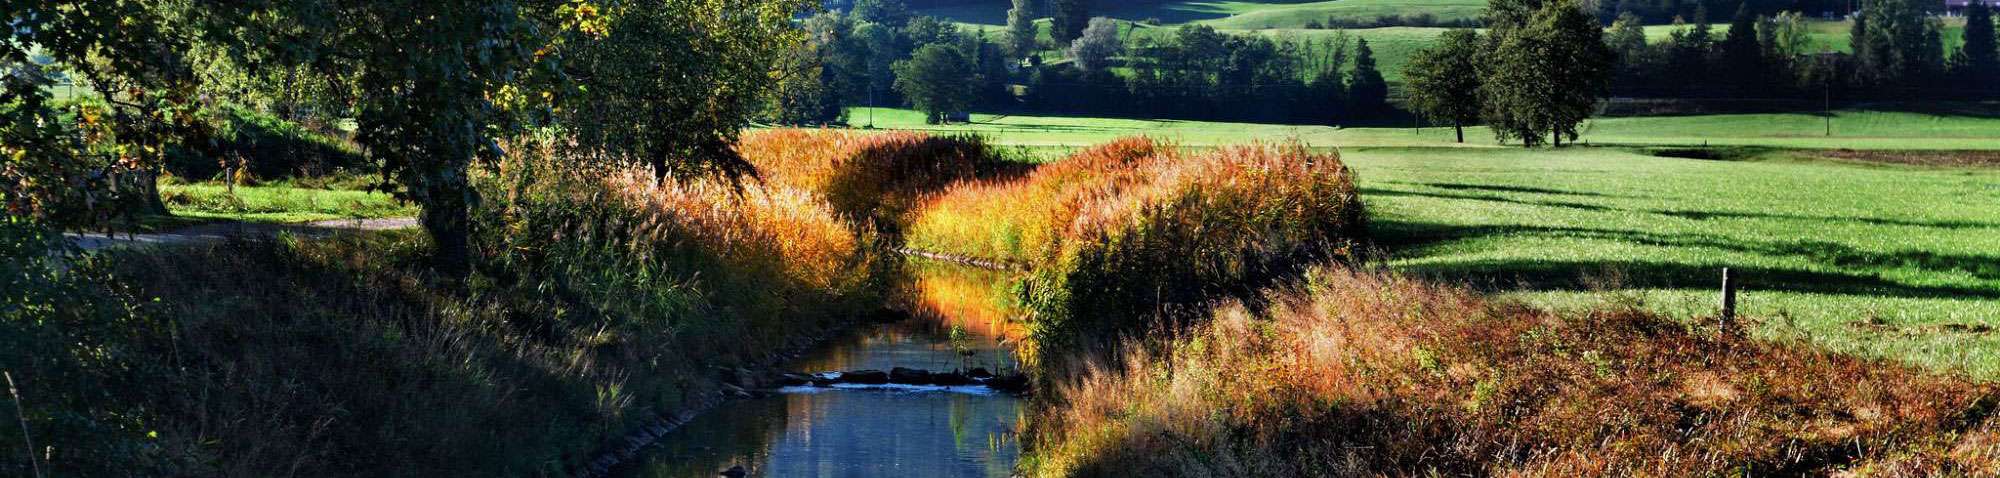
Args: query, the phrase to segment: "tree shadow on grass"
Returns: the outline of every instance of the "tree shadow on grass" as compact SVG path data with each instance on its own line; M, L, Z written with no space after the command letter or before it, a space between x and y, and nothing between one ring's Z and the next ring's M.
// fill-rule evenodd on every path
M1937 253L1926 251L1879 252L1861 250L1845 244L1810 240L1745 241L1700 234L1666 234L1593 228L1556 226L1464 226L1388 220L1374 223L1376 244L1403 258L1424 258L1426 248L1449 242L1499 236L1610 241L1674 249L1704 249L1809 261L1823 266L1817 270L1737 264L1728 266L1737 271L1748 287L1767 290L1908 297L1959 297L2000 298L2000 291L1993 288L1909 284L1880 277L1880 271L1907 268L1942 274L1962 274L1989 281L2000 280L2000 256ZM1635 258L1612 260L1508 259L1440 262L1403 266L1405 271L1437 278L1465 281L1486 289L1533 290L1578 290L1596 287L1608 275L1616 276L1620 286L1642 288L1711 287L1718 281L1720 265L1676 263Z
M1744 212L1664 210L1649 212L1691 220L1728 219L1767 219L1824 222L1859 222L1873 225L1894 226L1926 227L1950 229L1972 229L1991 228L2000 229L2000 223L1990 222L1952 220L1932 221L1866 217L1844 217Z
M1400 197L1418 197L1498 202L1523 205L1565 208L1604 212L1624 210L1596 204L1568 201L1550 201L1517 199L1495 194L1460 193L1438 192L1421 192L1363 187L1359 189L1363 198L1391 196Z

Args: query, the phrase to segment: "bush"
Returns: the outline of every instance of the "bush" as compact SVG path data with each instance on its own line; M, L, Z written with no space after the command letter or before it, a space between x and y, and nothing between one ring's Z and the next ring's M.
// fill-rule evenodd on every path
M1006 161L978 136L931 136L913 132L861 133L827 130L779 129L745 135L737 150L758 169L762 181L776 188L796 189L823 197L836 214L856 224L870 224L886 233L898 231L912 205L923 196L960 180L1016 174L1022 167Z
M465 281L429 271L430 243L417 231L358 233L321 240L285 239L125 252L76 264L69 273L28 276L80 281L22 288L38 292L0 309L0 355L29 399L27 420L37 447L49 447L51 475L276 476L557 475L571 473L633 429L700 403L715 392L714 368L767 365L782 351L883 308L889 264L870 235L855 233L817 196L805 191L711 179L657 185L644 171L587 177L520 161L502 166L506 176L481 179L482 194L498 203L476 215L481 267ZM23 475L22 454L0 454L0 475ZM0 449L26 450L16 433L0 432ZM43 258L45 248L21 249Z
M1037 350L1055 353L1082 351L1158 321L1177 322L1216 298L1245 295L1259 284L1290 273L1303 261L1347 256L1365 234L1365 218L1350 173L1335 155L1310 153L1300 145L1253 145L1188 155L1145 138L1127 138L1089 149L1021 177L962 183L923 203L906 237L911 247L1020 265L1030 271L1021 288ZM1055 357L1032 351L1030 357Z
M2000 423L1990 416L2000 389L1890 363L1827 353L1803 344L1765 342L1697 328L1642 312L1614 307L1568 316L1482 299L1473 292L1377 273L1322 267L1301 286L1271 293L1266 311L1223 306L1209 323L1158 353L1134 352L1117 367L1098 369L1055 391L1061 398L1035 419L1025 469L1030 476L1718 476L1723 475L1992 476L2000 471Z
M1156 162L1157 168L1142 175L1146 180L1105 195L1090 197L1064 229L1052 253L1034 257L1024 289L1038 348L1047 351L1086 351L1110 343L1126 333L1155 326L1175 331L1220 297L1254 298L1255 288L1292 273L1309 261L1352 256L1365 235L1366 219L1351 173L1335 154L1313 154L1298 144L1227 147L1177 160Z

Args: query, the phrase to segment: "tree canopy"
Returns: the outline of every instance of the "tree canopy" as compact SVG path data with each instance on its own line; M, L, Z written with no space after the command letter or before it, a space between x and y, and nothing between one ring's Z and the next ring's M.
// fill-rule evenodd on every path
M974 77L973 65L958 49L948 45L933 44L920 47L910 59L895 63L894 69L896 73L895 88L904 95L913 107L924 112L928 122L934 124L941 123L947 114L965 111L974 97L973 85Z
M1413 109L1430 118L1448 121L1455 127L1458 142L1464 142L1463 125L1479 120L1483 104L1480 79L1481 44L1476 31L1468 29L1454 29L1443 34L1436 45L1419 52L1406 67L1406 76L1408 83L1408 101Z

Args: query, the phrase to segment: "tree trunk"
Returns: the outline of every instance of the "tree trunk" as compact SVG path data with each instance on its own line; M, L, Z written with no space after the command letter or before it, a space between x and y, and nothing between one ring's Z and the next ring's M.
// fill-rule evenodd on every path
M451 277L464 277L469 273L472 256L470 248L470 238L473 226L470 217L470 206L476 199L476 193L466 181L464 167L460 166L456 172L431 177L422 196L422 209L419 216L420 223L433 240L435 246L434 265L441 272Z
M142 214L153 215L167 215L171 213L164 204L158 185L159 171L153 168L137 170L136 186L141 189L137 194L141 202Z
M1464 134L1463 130L1462 121L1454 119L1454 127L1456 131L1456 137L1457 143L1464 143Z
M1553 148L1562 148L1562 135L1560 131L1554 131L1551 136Z

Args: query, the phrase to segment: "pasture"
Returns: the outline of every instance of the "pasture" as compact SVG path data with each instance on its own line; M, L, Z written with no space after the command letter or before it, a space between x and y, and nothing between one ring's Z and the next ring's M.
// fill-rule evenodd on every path
M1382 16L1428 13L1443 21L1474 19L1484 13L1485 0L1337 0L1315 1L1251 0L1135 0L1122 2L1101 2L1095 14L1133 22L1157 20L1164 25L1194 23L1211 25L1218 29L1239 30L1282 28L1302 28L1310 22L1325 22L1331 19L1366 21ZM1005 25L1007 11L1011 6L1006 2L990 2L985 4L919 9L916 14L936 16L975 26L1001 27Z
M1395 270L1457 282L1536 304L1568 309L1621 301L1682 319L1712 313L1720 267L1735 267L1749 285L1741 300L1744 313L1762 320L1762 333L1804 337L1834 349L1966 371L1980 377L2000 378L2000 335L1982 322L2000 315L2000 212L2000 170L1898 166L1825 159L1830 152L1795 148L2000 149L2000 120L1879 112L1841 112L1833 139L1808 136L1822 124L1813 115L1735 115L1597 119L1586 137L1593 144L1626 144L1634 146L1526 150L1494 146L1485 130L1468 131L1468 146L1449 144L1449 129L1345 128L1175 121L975 115L975 124L926 126L912 113L884 109L875 116L877 127L905 127L938 133L969 132L985 135L995 144L1062 151L1123 136L1148 135L1195 147L1294 137L1315 147L1340 147L1343 160L1358 172L1361 193L1374 223L1371 232ZM1697 145L1701 143L1753 145L1734 160L1700 160L1651 156L1643 145Z

